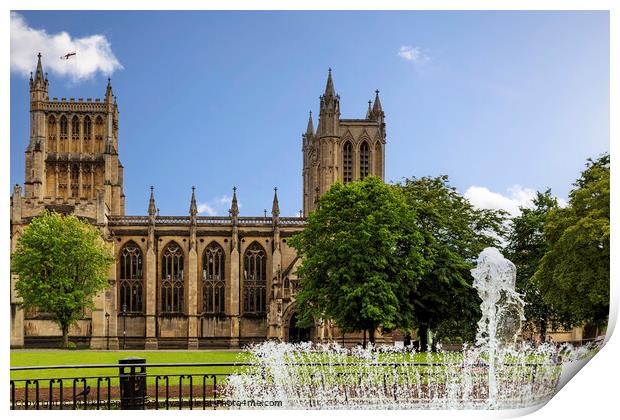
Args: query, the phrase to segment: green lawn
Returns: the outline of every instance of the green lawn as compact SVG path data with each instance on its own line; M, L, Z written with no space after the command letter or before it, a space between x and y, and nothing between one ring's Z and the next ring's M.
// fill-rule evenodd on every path
M13 350L10 356L11 366L39 366L95 364L117 364L119 360L128 357L144 357L149 364L163 363L242 363L250 360L250 353L241 351L81 351L77 350L71 351L49 350L43 351L31 350L25 351ZM55 369L20 371L11 371L10 379L19 380L15 387L22 388L25 384L24 379L77 378L87 377L110 376L112 386L118 385L118 368L99 368L79 369L63 368ZM194 381L202 382L202 374L219 374L223 375L242 372L249 368L241 366L222 366L220 367L150 367L147 372L149 376L146 382L150 385L155 385L155 375L195 374ZM439 354L434 353L398 354L383 353L378 355L378 362L391 363L400 363L405 362L424 363L446 362L450 364L462 362L461 353ZM417 370L424 377L429 374L433 376L444 371L445 367L420 366ZM319 363L323 361L320 353L305 356L303 363ZM170 376L169 381L171 386L179 383L178 377ZM348 371L351 367L337 366L334 371ZM345 361L353 363L360 362L351 356L346 356ZM217 381L220 385L226 381L225 376L219 376ZM96 385L96 379L87 379L88 385ZM523 374L529 375L529 369L515 368L523 370ZM301 369L318 369L314 367L301 367ZM47 386L46 380L40 386ZM183 383L187 384L189 380L185 379ZM212 379L208 379L206 383L211 383ZM72 381L64 380L69 385Z
M62 351L58 350L50 351L25 351L13 350L10 355L11 367L18 366L80 365L85 364L117 364L119 360L128 357L141 357L146 359L147 363L229 363L242 362L248 358L248 353L233 351L78 351ZM92 368L87 371L80 369L57 369L22 371L11 371L10 379L53 378L70 378L74 377L118 375L118 368ZM178 368L171 367L167 368L148 368L148 375L157 374L222 373L231 373L241 371L241 367L228 367L198 368L184 367ZM18 386L24 386L22 381Z
M119 360L128 357L141 357L146 359L147 363L231 363L248 361L250 357L249 353L241 351L96 351L87 351L74 350L70 351L54 350L12 350L10 356L11 366L40 366L63 365L104 364L117 364ZM91 368L86 371L82 369L57 369L18 371L11 371L10 377L15 380L28 379L70 378L89 376L113 376L118 375L118 368ZM240 372L247 368L230 366L231 367L161 367L149 368L147 372L149 376L159 374L226 374ZM381 362L402 362L411 360L411 354L380 354L378 357ZM417 362L437 362L440 358L435 354L417 353L413 359ZM321 362L320 353L304 360L306 362ZM355 358L348 356L345 360L355 362ZM149 377L148 383L154 384L155 378ZM175 384L179 381L174 377L169 380ZM17 382L18 387L24 386L24 382ZM118 380L112 379L114 385Z

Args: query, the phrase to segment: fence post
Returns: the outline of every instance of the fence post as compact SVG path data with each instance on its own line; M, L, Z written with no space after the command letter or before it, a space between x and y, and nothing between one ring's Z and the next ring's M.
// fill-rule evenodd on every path
M145 410L147 396L146 393L146 366L120 366L119 371L120 405L121 410ZM146 359L134 357L131 357L119 360L119 365L146 365Z

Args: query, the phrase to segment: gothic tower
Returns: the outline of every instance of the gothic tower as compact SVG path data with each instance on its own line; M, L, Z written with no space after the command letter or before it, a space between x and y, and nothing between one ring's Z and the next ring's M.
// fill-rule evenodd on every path
M362 119L340 119L340 98L335 91L331 70L329 69L325 92L320 98L319 124L315 133L311 112L306 131L302 136L303 166L303 208L305 217L313 210L319 197L329 189L331 185L338 181L346 183L362 179L367 176L373 175L384 179L384 162L386 137L384 115L379 97L379 91L376 91L374 104L370 100L366 117Z
M30 78L30 138L25 154L25 178L23 199L28 202L21 206L25 217L36 215L45 207L66 213L73 213L96 220L99 213L106 215L124 215L123 167L118 158L118 109L109 78L104 99L65 99L49 98L47 76L44 71L39 53L35 76ZM102 202L105 208L97 210L97 202ZM20 197L13 197L14 202Z

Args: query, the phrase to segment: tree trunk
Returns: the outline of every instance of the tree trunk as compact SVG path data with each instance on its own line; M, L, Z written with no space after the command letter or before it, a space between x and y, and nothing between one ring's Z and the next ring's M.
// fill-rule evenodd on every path
M547 328L547 322L546 318L543 318L539 323L539 330L540 336L539 334L541 344L546 342Z
M366 330L363 330L363 347L365 350L367 346L366 341Z
M372 326L369 330L369 341L374 347L375 341L375 328L373 327Z
M420 346L420 351L424 352L428 351L428 326L426 325L420 325L418 331Z
M69 341L68 337L69 327L68 325L62 325L62 347L66 349L67 348L68 348Z

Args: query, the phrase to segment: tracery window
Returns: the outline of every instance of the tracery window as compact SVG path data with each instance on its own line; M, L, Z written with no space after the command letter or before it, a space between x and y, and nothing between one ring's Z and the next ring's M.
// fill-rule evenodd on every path
M103 118L102 120L101 116L97 116L95 123L95 139L97 140L101 140L103 139L104 125Z
M55 140L57 135L56 130L56 120L54 116L53 115L49 117L48 126L48 138L51 140Z
M91 120L89 116L86 116L84 120L83 125L84 139L89 140L91 139L92 125Z
M256 242L253 242L245 252L244 259L243 302L243 307L244 313L253 313L257 314L266 312L266 281L267 277L266 272L266 254L264 248Z
M348 183L353 181L353 153L351 141L347 141L344 145L343 150L343 179L344 183Z
M360 147L360 179L363 179L369 175L370 165L370 155L368 143L365 140Z
M48 130L49 147L49 151L56 151L57 126L56 122L56 118L52 115L49 117L48 124Z
M224 313L225 309L225 287L224 252L221 246L215 242L211 242L205 250L203 258L203 268L202 272L203 280L202 288L203 308L203 312L212 314L217 313Z
M184 309L184 255L182 250L176 242L172 241L167 245L162 254L161 269L161 285L160 289L161 313L181 313Z
M129 241L122 249L119 257L120 259L119 263L120 267L119 280L120 310L122 311L125 306L128 313L142 313L144 309L143 302L143 263L142 252L135 242Z
M72 117L72 129L71 127L72 135L72 139L75 140L79 139L80 133L80 127L79 120L77 116Z
M71 166L70 184L71 190L71 197L78 197L79 193L79 168L77 164L75 164Z
M63 115L60 120L60 139L67 139L68 133L68 122L66 116Z

